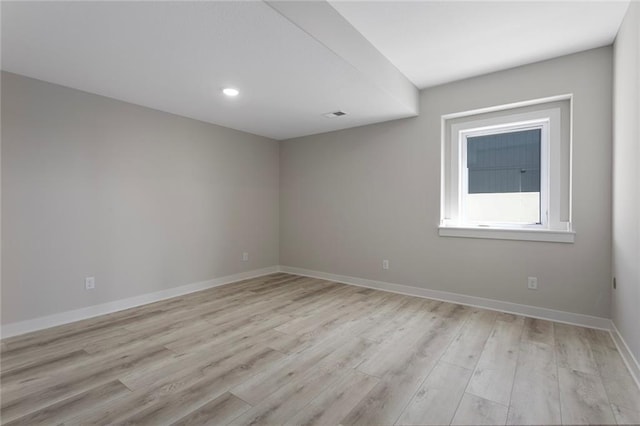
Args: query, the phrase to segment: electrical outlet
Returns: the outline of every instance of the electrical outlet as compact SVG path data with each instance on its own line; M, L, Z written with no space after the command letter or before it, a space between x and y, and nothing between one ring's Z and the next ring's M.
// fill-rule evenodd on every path
M538 288L538 281L537 277L528 277L528 283L527 281L528 289L537 290Z
M95 289L95 277L86 277L85 280L85 289L87 290L91 290Z
M389 268L389 260L385 259L382 262L382 266L383 270L388 270Z
M243 262L247 262L249 260L249 256L248 252L243 252L242 255L242 260Z

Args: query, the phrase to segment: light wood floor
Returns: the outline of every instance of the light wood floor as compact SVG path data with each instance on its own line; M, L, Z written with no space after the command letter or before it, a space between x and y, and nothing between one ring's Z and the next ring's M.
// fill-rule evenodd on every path
M147 424L152 425L241 424L527 424L640 423L640 393L606 332L284 274L273 274L3 341L1 358L2 424Z

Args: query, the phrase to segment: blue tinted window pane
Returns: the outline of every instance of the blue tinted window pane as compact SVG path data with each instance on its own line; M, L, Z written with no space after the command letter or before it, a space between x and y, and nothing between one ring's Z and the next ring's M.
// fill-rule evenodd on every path
M474 193L536 192L540 192L541 133L540 129L529 130L473 137L467 139L468 193Z

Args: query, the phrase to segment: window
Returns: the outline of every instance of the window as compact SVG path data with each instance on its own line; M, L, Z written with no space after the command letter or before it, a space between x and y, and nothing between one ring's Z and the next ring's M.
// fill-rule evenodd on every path
M574 236L570 224L570 132L562 128L563 108L570 112L570 99L564 101L542 102L520 107L498 109L493 111L458 114L443 118L443 168L441 236L532 240L562 242L573 242ZM562 161L563 144L568 154ZM569 121L570 114L565 112L565 120ZM563 204L568 206L563 216Z
M547 209L541 183L543 132L545 145L547 141L547 123L543 122L538 125L528 126L508 125L503 128L489 129L480 129L468 132L461 132L462 152L461 158L462 182L462 200L461 207L463 223L482 225L499 224L506 225L543 225L547 215Z

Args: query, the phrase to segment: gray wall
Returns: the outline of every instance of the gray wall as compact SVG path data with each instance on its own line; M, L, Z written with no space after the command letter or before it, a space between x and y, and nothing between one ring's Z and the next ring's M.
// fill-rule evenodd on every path
M605 317L610 314L611 232L611 150L612 48L599 49L428 89L421 93L421 113L419 117L296 139L278 143L271 140L11 74L2 73L2 324L10 323L272 265L279 264ZM437 236L440 207L440 115L564 93L574 93L574 225L577 232L576 244L567 244L449 238ZM638 274L638 238L615 257L616 266L626 258L635 269L619 275L620 287L613 305L616 322L637 350L637 316ZM632 163L638 159L636 119L617 119L616 176L623 172L627 182L638 182ZM620 89L631 82L633 45L623 34L618 42L616 60L628 64L618 69ZM638 231L638 198L616 210L624 218L620 229ZM638 103L618 90L617 102L625 110ZM97 289L85 292L82 281L86 275L96 275ZM539 291L526 290L526 276L539 277ZM241 251L250 252L250 262L240 263ZM390 259L391 270L382 271L381 259Z
M612 317L620 332L637 359L640 359L640 176L638 171L640 156L640 3L631 2L614 46L614 107L613 206L613 271L617 281L617 289L613 291L612 302Z
M2 74L2 324L28 319L278 264L278 202L279 149L276 141L7 73ZM92 291L83 290L86 275L96 276L97 288ZM250 262L240 262L242 251L249 251Z
M419 117L290 140L281 143L280 164L280 260L282 265L489 298L602 317L610 315L611 227L612 48L605 47L565 57L436 87L422 91ZM439 237L437 230L440 212L440 116L446 114L567 93L574 93L574 154L573 221L577 234L575 244L488 240ZM539 277L539 291L527 290L527 276ZM382 271L381 259L390 259L390 270Z

